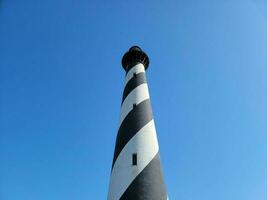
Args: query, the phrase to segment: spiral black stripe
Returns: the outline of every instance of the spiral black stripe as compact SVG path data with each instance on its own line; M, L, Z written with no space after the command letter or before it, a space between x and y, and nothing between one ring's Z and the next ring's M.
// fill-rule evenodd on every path
M123 194L120 199L121 200L166 200L167 198L166 188L165 187L161 168L160 157L158 152L157 154L151 161L143 170L134 180L129 186Z
M131 138L143 127L153 119L153 117L149 99L147 99L142 102L134 107L125 118L122 123L118 131L116 142L112 167L113 167L116 160L119 154L124 147Z
M125 99L130 93L130 92L140 85L144 83L146 83L146 79L145 74L146 73L142 72L140 73L139 73L133 76L128 82L125 87L123 94L122 102L122 104Z

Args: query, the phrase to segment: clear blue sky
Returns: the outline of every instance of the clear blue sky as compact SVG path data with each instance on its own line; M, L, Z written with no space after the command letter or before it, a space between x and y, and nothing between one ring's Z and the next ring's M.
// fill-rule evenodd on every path
M4 0L0 2L0 181L0 200L99 200L106 199L117 127L119 120L119 113L123 84L124 72L120 64L123 53L132 45L140 45L149 55L151 63L147 73L154 115L158 134L166 184L170 200L267 200L267 194L267 2L263 0L233 0L217 1L211 0L195 1L191 0L155 1L103 1L45 0L11 1Z

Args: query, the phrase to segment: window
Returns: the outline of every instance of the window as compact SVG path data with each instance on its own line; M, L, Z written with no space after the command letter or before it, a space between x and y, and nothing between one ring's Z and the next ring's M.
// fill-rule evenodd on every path
M135 154L132 154L132 164L133 166L137 166L137 153L133 153Z
M134 109L136 107L136 103L134 103L133 106Z
M133 74L133 77L137 77L135 76L137 75L135 71Z

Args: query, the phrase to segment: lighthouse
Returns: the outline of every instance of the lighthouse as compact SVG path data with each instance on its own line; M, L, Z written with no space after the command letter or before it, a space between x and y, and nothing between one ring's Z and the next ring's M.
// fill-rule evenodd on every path
M121 105L121 112L114 153L109 187L108 196L108 200L166 200L168 199L163 177L159 151L159 147L157 137L151 106L148 87L146 77L146 71L149 65L149 59L145 52L138 46L133 46L124 55L122 59L122 65L126 73L124 88Z

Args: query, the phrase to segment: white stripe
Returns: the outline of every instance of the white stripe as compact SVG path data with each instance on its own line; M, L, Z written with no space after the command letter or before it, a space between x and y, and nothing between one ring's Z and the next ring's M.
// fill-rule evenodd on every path
M139 63L138 64L131 68L128 72L125 78L125 86L131 78L132 78L134 73L137 74L143 72L145 72L145 69L143 64Z
M136 105L149 98L149 96L148 87L146 83L140 85L133 90L131 92L125 99L122 105L121 110L120 125L121 123L127 115L133 108L133 104L137 104Z
M126 145L120 153L114 165L112 170L109 188L108 200L119 200L119 199L128 187L140 172L148 165L151 160L155 157L159 150L154 121L152 120L141 129ZM132 154L137 152L137 166L132 166Z

